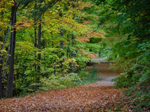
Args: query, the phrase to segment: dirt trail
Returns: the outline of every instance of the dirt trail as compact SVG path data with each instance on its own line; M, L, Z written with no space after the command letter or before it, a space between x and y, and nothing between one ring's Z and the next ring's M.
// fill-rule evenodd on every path
M118 73L108 69L109 65L110 64L99 64L101 65L96 65L96 68L101 72L100 76L103 77L103 80L92 84L88 84L86 85L68 88L64 89L52 90L32 95L27 96L22 98L16 98L6 99L0 100L0 112L10 112L8 111L15 112L107 112L111 109L113 110L116 106L116 102L120 101L122 99L121 95L122 91L121 89L115 89L111 87L115 84L111 81L111 79L116 77L120 74ZM92 69L92 66L87 69Z
M100 64L96 64L96 68L99 72L100 73L96 73L104 80L93 83L95 84L88 84L88 86L92 86L93 85L93 87L96 83L97 86L102 86L106 85L109 86L107 85L113 86L114 84L115 83L110 80L117 78L117 76L118 78L120 74L119 70L117 71L112 70L114 69L110 69L110 65L107 61L106 63L104 62ZM95 67L93 66L91 66L87 68L87 70L91 70ZM87 86L86 84L85 86Z

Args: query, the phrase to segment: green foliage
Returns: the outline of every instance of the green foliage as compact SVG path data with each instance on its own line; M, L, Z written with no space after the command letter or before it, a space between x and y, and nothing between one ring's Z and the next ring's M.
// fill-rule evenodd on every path
M114 80L116 83L116 87L123 88L127 88L126 94L131 102L135 107L134 108L137 112L149 110L150 104L150 94L149 88L150 82L149 83L150 77L150 58L149 60L150 54L150 43L149 39L150 31L149 33L150 28L149 26L150 16L150 12L148 11L150 6L150 1L148 0L139 0L135 1L117 0L105 0L103 4L98 5L100 6L102 10L100 11L99 20L99 27L103 29L106 33L106 39L103 39L101 43L106 44L108 45L104 47L103 52L103 56L107 57L109 59L113 60L115 63L116 68L122 67L121 68L123 69L121 74L118 78ZM92 1L96 3L98 2L94 1Z
M118 44L120 44L124 45L119 47L124 50L117 52L119 53L119 57L116 60L118 65L124 67L124 73L120 74L122 75L113 81L116 81L116 87L124 88L128 88L127 92L126 90L126 95L129 95L130 100L132 100L131 102L135 105L135 109L138 109L135 111L140 111L149 107L149 101L150 99L149 94L150 94L149 90L149 86L150 82L149 83L150 77L150 73L149 69L150 65L150 58L149 60L150 54L150 43L149 41L141 43L137 43L137 39L132 38L132 40L128 41L124 41ZM145 101L143 98L149 99Z
M54 89L65 88L74 86L84 84L91 83L102 79L98 76L96 74L98 71L96 69L92 69L94 70L88 71L82 70L78 72L80 73L73 73L61 75L56 75L58 76L52 75L47 78L42 78L40 79L41 85L40 90L47 90Z
M93 43L98 43L103 40L102 39L102 38L92 38L89 40Z
M47 90L54 89L65 88L75 86L77 85L77 81L78 82L81 80L77 74L75 73L69 73L71 74L66 74L63 76L58 76L52 75L48 78L41 78L40 80L42 87L39 88L42 90Z
M84 78L88 78L89 74L89 72L84 70L82 70L79 72L79 76L82 80Z
M123 88L131 87L136 84L137 80L136 81L137 77L135 74L133 77L131 77L124 73L121 73L121 76L117 78L112 80L112 81L116 82L116 87ZM136 77L136 78L135 79L135 77Z
M78 74L82 81L83 82L78 83L81 84L87 84L92 83L96 81L103 80L96 74L99 73L99 72L94 66L93 70L87 71L83 70L79 71L79 73Z

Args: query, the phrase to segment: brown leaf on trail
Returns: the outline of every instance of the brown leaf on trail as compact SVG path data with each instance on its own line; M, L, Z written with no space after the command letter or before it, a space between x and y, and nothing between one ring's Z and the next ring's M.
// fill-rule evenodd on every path
M4 99L0 100L0 112L10 111L17 112L28 112L33 111L37 112L56 111L80 111L84 112L93 110L98 112L99 108L107 106L107 105L112 103L117 100L121 100L121 90L119 89L112 89L112 86L106 86L108 85L102 86L94 86L94 83L92 86L88 85L73 87L65 89L52 90L44 92L39 93L34 95L30 95L22 98L18 98Z

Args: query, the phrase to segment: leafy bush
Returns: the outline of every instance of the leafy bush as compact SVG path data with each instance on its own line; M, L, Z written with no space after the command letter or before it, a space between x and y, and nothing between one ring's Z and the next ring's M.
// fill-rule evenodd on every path
M82 81L79 83L81 84L94 83L92 82L98 81L103 79L99 77L96 73L100 73L99 72L94 66L93 70L88 71L82 70L78 73L79 76Z
M49 78L43 78L40 80L41 84L41 88L39 89L44 90L48 90L53 89L64 88L73 86L77 85L77 81L78 82L81 80L77 74L75 73L69 73L71 74L67 74L63 76L62 75L60 76L51 75Z
M123 88L128 88L124 95L127 95L129 99L129 100L134 106L135 111L139 111L137 112L148 110L150 109L150 73L150 69L149 71L150 65L150 58L149 60L150 54L150 49L149 51L150 46L149 42L146 43L138 44L137 50L136 50L133 52L130 51L126 52L126 56L124 58L120 58L127 61L124 62L120 61L120 59L119 58L117 59L121 65L122 64L124 67L124 73L121 74L121 76L114 80L116 83L116 87ZM134 55L134 54L138 54L139 55Z
M131 87L135 85L136 83L137 85L138 80L140 77L138 74L131 76L125 73L121 73L121 76L117 78L112 80L112 81L116 82L116 87L123 88Z
M89 72L87 71L82 70L79 72L79 76L82 80L84 78L88 78L89 74Z

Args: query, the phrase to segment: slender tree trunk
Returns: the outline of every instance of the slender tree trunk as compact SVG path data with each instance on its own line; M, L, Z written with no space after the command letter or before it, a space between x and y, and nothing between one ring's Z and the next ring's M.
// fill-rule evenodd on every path
M2 52L0 50L0 100L3 96L3 88L2 77L3 79L2 74L2 67L3 63L2 58ZM3 10L2 12L1 10L1 22L3 22L4 14ZM0 44L0 49L3 50L4 41L2 46ZM2 36L0 36L0 42L2 42L3 40ZM4 4L0 4L2 5L0 7L3 8L4 8ZM2 30L1 27L0 30Z
M34 36L35 38L34 47L37 47L37 30L36 19L34 19L34 26L35 24L34 29ZM34 81L36 84L36 80L37 70L37 64L35 63L35 66L34 64L35 68L35 72ZM35 50L35 61L36 63L37 59L37 52ZM36 91L37 87L37 85L35 88Z
M41 17L40 20L38 32L38 46L39 52L41 52ZM41 54L42 53L38 53L38 59L39 63L41 59ZM40 72L40 65L38 65L38 72Z
M64 58L61 62L61 72L64 74L63 66ZM64 45L64 43L62 39L60 44L62 49L63 49ZM64 33L63 35L63 30L62 28L60 33L62 38L63 38ZM62 58L64 55L64 53L62 53L61 56Z
M63 33L63 29L61 27L60 32L61 38L63 39L64 34ZM60 42L61 49L62 48L63 50L64 43L62 39ZM63 16L61 11L59 15L60 15L61 18Z
M60 34L63 40L63 36L64 34L63 33L63 29L61 29ZM64 43L62 39L60 43L61 47L62 49L64 45Z
M8 25L6 32L5 37L3 41L3 46L2 44L1 50L5 50L4 49L6 42L9 32L9 28L10 29ZM2 59L2 54L4 53L0 52L0 62ZM0 37L0 39L2 39L2 37ZM9 23L10 25L10 22ZM0 40L1 41L3 40Z
M2 65L0 65L0 98L4 97L3 96L3 89L2 76ZM0 63L2 63L1 61Z
M7 68L8 64L8 63L10 56L10 48L11 38L9 41L9 45L8 46L6 59L5 64L4 70L3 74L4 72L3 76L3 80L8 80L7 79L8 75L6 77L7 71L8 66ZM5 90L6 91L4 87L4 85L7 85L7 82L5 81L3 84L2 89L3 87L3 94L2 92L4 98L5 95L4 94Z
M44 71L46 71L46 56L44 51ZM45 37L43 37L43 44L42 45L44 50L46 48L46 44ZM47 77L47 73L45 73L42 75Z
M35 37L34 47L37 47L37 31L36 24L35 22L34 31L34 39ZM37 72L37 65L35 63L35 72ZM37 57L36 54L36 50L35 52L35 61Z
M36 15L34 18L34 36L35 38L34 47L37 47L37 26L36 21L37 23ZM35 9L36 11L37 5L37 1L35 0L34 10ZM37 65L35 63L35 74L37 71ZM35 53L35 61L37 57L36 56L36 50Z
M60 42L60 46L63 50L64 44L63 38L64 34L62 27L60 30L60 34L62 39ZM64 75L63 64L64 58L61 62L61 71ZM63 15L61 11L59 15L61 16L59 17L63 17ZM64 53L62 53L61 56L62 58L64 55Z
M35 38L34 46L36 49L37 45L37 15L36 17L37 9L37 0L35 0L34 8L35 12L34 17L34 40ZM34 64L35 68L35 72L34 81L36 83L37 82L36 78L37 72L37 64L35 63L35 66ZM36 63L37 59L37 52L35 50L35 61ZM37 90L37 86L36 85L34 89Z
M75 44L75 37L72 33L72 45L74 48ZM75 63L72 63L72 73L75 73ZM75 56L75 52L77 51L73 51L72 55L73 59ZM74 12L73 16L73 20L75 18L76 14ZM72 4L72 7L75 8L76 7L75 4ZM75 0L71 0L69 1L73 1ZM78 19L77 21L79 21Z
M3 53L1 51L4 50L4 49L8 35L9 31L9 25L6 31L5 37L3 41L3 45L2 45L0 53L0 98L4 97L3 96L3 86L2 79L3 81L2 72L2 68L3 62L2 57ZM2 41L2 37L0 37L0 41ZM9 24L10 24L10 23L9 22Z
M0 61L0 98L4 97L3 96L3 90L2 77L2 58ZM2 41L2 38L0 36L0 41ZM0 54L0 59L2 57Z
M67 34L67 40L69 43L68 42L67 53L67 58L69 58L70 50L69 46L70 44L69 34Z
M54 42L53 33L51 32L52 39L51 43L52 42L51 44L53 49L54 47ZM53 71L54 75L56 75L56 69L55 64L54 65L54 73ZM54 61L51 63L55 63ZM54 54L54 51L53 52Z
M72 33L72 46L76 45L75 44L75 37ZM72 69L72 73L75 73L75 64L73 62ZM73 51L72 57L74 58L75 56L75 52L77 51Z
M10 55L9 57L10 53L10 48L11 38L8 46L8 48L7 55L5 64L4 75L4 79L6 77L7 69L7 67L9 59Z
M13 97L13 79L14 65L14 58L15 48L15 44L16 30L15 26L16 22L17 6L18 8L17 4L18 3L14 0L14 5L12 7L11 21L12 25L11 34L11 40L10 49L11 47L10 52L10 56L11 54L10 59L9 72L7 84L7 90L6 97L9 98Z

